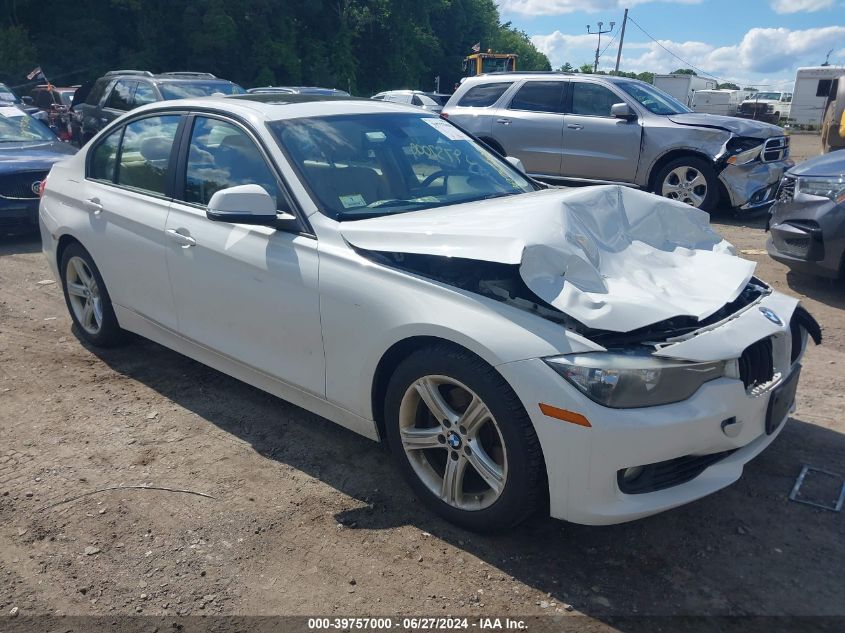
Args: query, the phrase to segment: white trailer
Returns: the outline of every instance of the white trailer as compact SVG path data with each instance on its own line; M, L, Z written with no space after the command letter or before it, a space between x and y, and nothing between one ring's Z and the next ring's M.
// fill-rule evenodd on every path
M789 122L794 125L818 129L821 123L827 98L832 84L835 80L845 74L845 68L829 66L823 67L803 67L798 69L795 82Z
M667 74L665 75L655 75L653 83L655 87L669 94L685 105L691 106L693 98L695 92L701 90L715 90L718 84L716 80L695 75L681 74Z
M707 89L696 91L693 96L692 109L697 112L728 116L735 116L739 105L743 99L746 91L738 90L721 89L711 90Z

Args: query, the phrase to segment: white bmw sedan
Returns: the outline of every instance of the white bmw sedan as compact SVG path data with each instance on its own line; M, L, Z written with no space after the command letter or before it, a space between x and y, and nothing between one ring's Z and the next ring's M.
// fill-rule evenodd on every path
M320 100L293 95L249 95L168 102L135 109L106 128L76 155L51 169L39 208L44 251L60 283L78 336L94 346L114 346L132 331L390 446L400 471L431 510L468 529L489 530L510 527L540 508L561 519L588 524L609 524L642 517L698 499L738 480L746 463L772 443L792 410L806 339L821 340L818 324L795 300L774 291L709 227L706 214L678 203L614 185L564 190L543 187L447 121L416 108L355 99Z

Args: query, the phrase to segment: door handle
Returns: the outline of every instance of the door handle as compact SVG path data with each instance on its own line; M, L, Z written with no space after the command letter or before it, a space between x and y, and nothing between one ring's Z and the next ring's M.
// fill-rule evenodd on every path
M569 124L568 123L567 128L575 130L582 130L583 128L583 126L579 124Z
M184 234L175 229L166 229L166 233L171 240L182 246L182 248L187 248L196 245L196 240L189 235Z
M103 207L98 198L92 198L84 200L84 205L87 210L95 215L99 215L103 211Z
M496 120L496 122L504 125L508 125L512 122L508 119L502 118L500 118Z

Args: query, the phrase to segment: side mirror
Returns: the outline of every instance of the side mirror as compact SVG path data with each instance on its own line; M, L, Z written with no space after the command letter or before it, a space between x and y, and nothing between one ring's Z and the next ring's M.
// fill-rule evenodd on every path
M21 101L25 104L30 106L34 105L34 101L33 97L29 96L23 96L22 98L21 96Z
M629 121L637 118L635 114L627 103L619 103L611 105L611 116Z
M290 214L278 212L276 201L263 187L253 184L248 184L228 188L217 191L211 198L208 204L206 214L209 220L224 222L268 226L289 228L296 224L296 217Z
M505 159L508 162L515 168L519 171L524 174L525 170L524 166L520 159L510 156L506 156Z

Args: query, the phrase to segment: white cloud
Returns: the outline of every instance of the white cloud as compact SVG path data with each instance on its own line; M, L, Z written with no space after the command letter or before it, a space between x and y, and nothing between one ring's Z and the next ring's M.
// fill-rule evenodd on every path
M772 0L770 4L772 9L779 14L785 14L801 12L813 12L831 8L835 5L835 0Z
M719 47L700 41L677 42L670 40L650 41L637 41L632 38L643 35L632 28L624 45L621 70L636 72L649 71L664 73L691 64L724 80L740 79L762 83L761 77L780 76L780 81L793 77L797 67L817 65L824 61L828 49L841 49L841 43L845 37L845 26L830 26L817 29L793 30L782 28L751 28L737 44ZM531 36L536 47L548 55L554 68L568 61L576 67L593 60L596 42L595 36L583 35L569 35L556 31L550 34ZM600 67L606 69L615 64L616 44L614 43L600 60ZM680 61L668 51L689 62Z
M704 0L499 0L498 4L501 11L505 13L513 13L530 16L545 15L559 15L581 11L593 13L604 11L616 10L620 11L634 6L654 2L671 2L675 4L699 4ZM813 0L802 0L808 2Z

